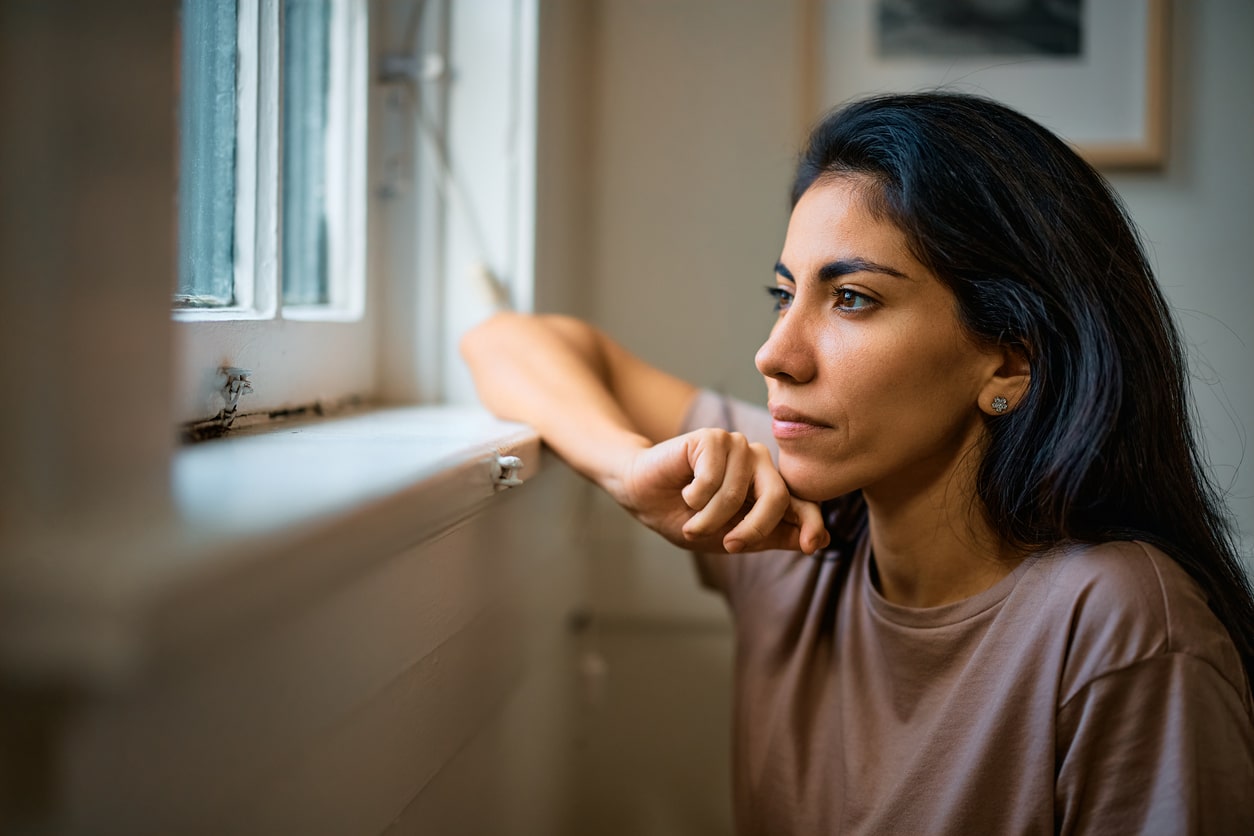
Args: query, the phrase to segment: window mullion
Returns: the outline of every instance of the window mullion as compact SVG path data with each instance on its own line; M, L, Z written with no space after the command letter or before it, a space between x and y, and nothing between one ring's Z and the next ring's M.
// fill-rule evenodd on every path
M255 140L252 144L256 160L255 176L253 180L255 216L249 230L255 241L254 253L245 269L251 268L254 297L251 306L261 317L275 317L280 306L281 247L280 234L282 219L281 193L282 173L280 153L282 122L282 95L281 58L282 38L280 0L244 0L258 6L258 49L255 117Z
M360 313L364 300L366 161L365 139L367 74L365 13L363 0L339 0L332 4L328 113L327 151L324 158L324 180L327 185L325 208L329 228L333 230L328 247L328 299L335 308L352 313Z

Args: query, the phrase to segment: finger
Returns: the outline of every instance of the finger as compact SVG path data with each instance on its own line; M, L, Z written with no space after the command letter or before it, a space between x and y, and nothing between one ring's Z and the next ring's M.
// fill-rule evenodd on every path
M831 536L826 527L821 508L815 503L790 496L790 506L785 518L799 530L798 548L806 554L812 554L830 545Z
M760 444L752 444L750 448L754 465L753 480L751 488L752 503L741 520L724 538L724 547L732 552L762 548L762 543L780 524L789 508L790 496L787 487L775 466L768 449Z
M727 434L716 431L710 431L699 435L690 441L688 457L692 476L691 481L681 490L681 495L687 506L695 511L701 511L717 493L725 480L730 438L724 438Z
M752 510L758 510L764 515L753 519L748 515L723 538L723 548L730 553L736 553L781 548L799 550L799 529L780 517L774 528L767 529L765 520L774 516L774 512L766 508L763 502L755 502Z
M789 496L789 508L780 523L763 541L753 548L757 550L778 549L798 550L810 555L830 545L830 537L823 520L821 509L817 504Z
M749 495L754 476L754 455L744 437L737 434L730 434L729 439L730 445L724 459L722 482L703 508L684 525L685 536L700 537L714 534L722 530L742 513L746 500Z

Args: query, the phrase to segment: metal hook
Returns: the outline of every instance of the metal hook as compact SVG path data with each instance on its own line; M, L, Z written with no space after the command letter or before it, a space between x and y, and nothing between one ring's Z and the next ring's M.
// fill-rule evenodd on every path
M511 487L523 484L523 480L515 474L525 466L522 459L516 456L498 455L489 463L491 477L498 486Z

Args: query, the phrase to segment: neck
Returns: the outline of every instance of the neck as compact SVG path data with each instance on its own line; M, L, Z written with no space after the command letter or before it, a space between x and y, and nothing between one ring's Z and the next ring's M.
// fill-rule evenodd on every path
M986 590L1011 572L1026 555L1009 547L987 523L974 490L974 473L965 467L955 467L920 488L877 486L863 491L867 503L872 551L878 576L879 591L889 602L910 607L932 607L965 599Z

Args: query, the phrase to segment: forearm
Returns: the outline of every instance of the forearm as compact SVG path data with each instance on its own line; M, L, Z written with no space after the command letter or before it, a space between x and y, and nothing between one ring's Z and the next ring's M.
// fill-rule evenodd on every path
M498 314L468 332L461 342L462 354L472 372L482 404L502 418L529 423L569 465L613 494L618 494L615 479L627 457L651 446L652 440L636 425L613 391L612 373L601 335L589 325L567 318Z
M571 318L497 314L465 335L460 346L484 405L501 417L529 423L571 467L603 488L639 520L678 545L706 551L799 548L812 551L828 542L818 506L791 497L765 446L751 443L742 435L708 427L676 437L697 389L639 360L592 327Z

